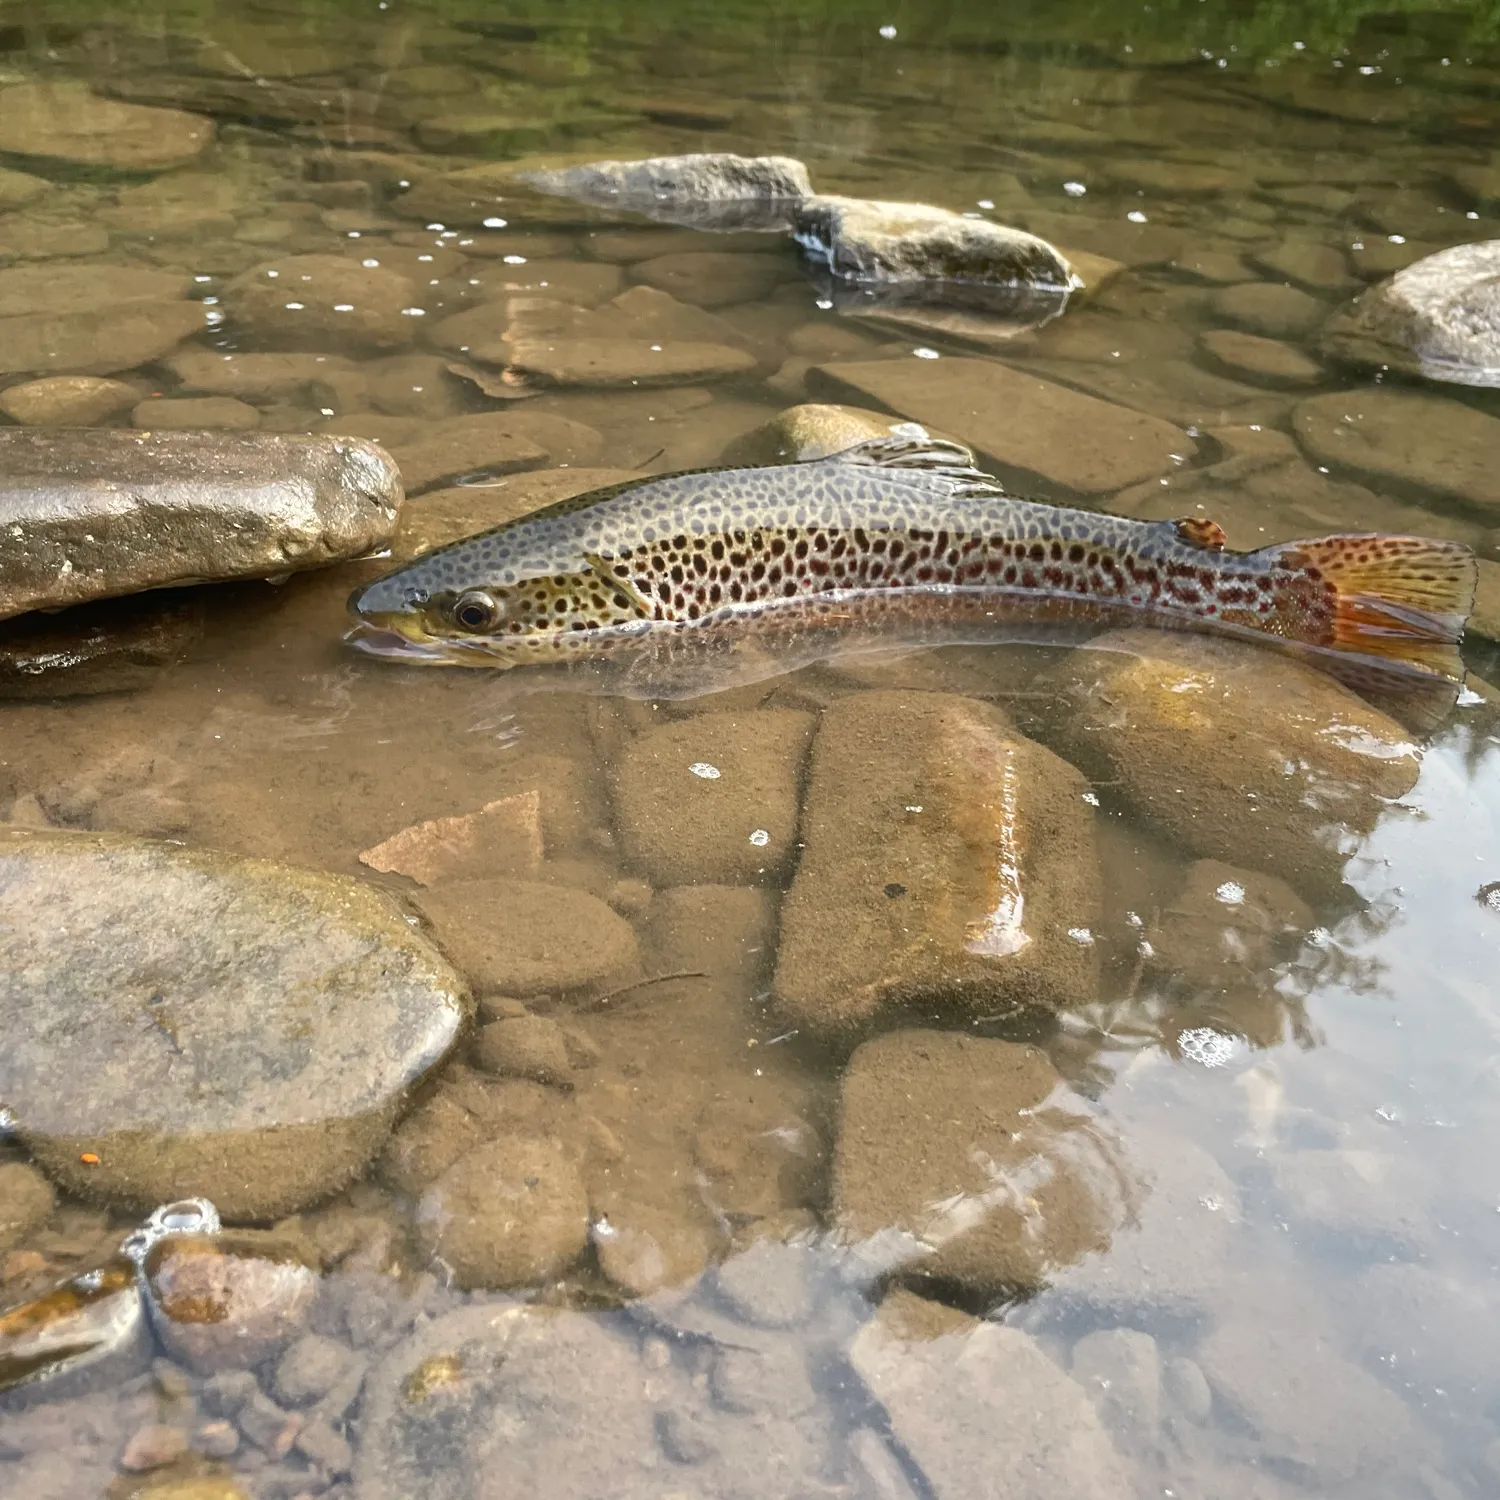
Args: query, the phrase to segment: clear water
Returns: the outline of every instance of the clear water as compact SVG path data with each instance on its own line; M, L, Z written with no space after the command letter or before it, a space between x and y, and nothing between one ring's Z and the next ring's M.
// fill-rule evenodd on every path
M133 98L192 99L221 112L211 168L239 190L225 220L118 226L115 183L71 178L43 203L0 216L0 241L46 225L106 230L84 259L188 270L211 297L236 273L282 253L322 252L433 267L422 297L433 320L497 276L497 244L547 267L565 300L602 264L591 234L527 225L457 234L411 219L362 185L354 147L397 155L419 172L546 150L616 157L721 149L800 156L821 189L983 211L1126 267L1107 288L1015 347L986 354L1199 431L1200 457L1171 477L1243 544L1310 531L1411 526L1500 555L1500 514L1442 500L1443 438L1410 436L1433 482L1354 485L1295 454L1274 485L1232 466L1193 480L1259 432L1287 432L1306 392L1367 391L1371 379L1327 364L1305 392L1230 376L1199 351L1219 282L1284 279L1254 266L1289 240L1338 251L1349 282L1315 292L1330 308L1416 251L1498 235L1500 203L1476 204L1454 177L1491 161L1500 120L1500 46L1484 13L1326 8L1303 22L1262 7L1036 7L984 16L936 3L841 7L447 7L390 5L0 6L0 83L78 77ZM1229 982L1176 978L1140 962L1139 937L1179 889L1191 858L1099 784L1105 915L1099 1000L1048 1025L980 1030L1037 1044L1119 1140L1143 1188L1207 1152L1236 1197L1189 1186L1175 1243L1187 1287L1176 1299L1124 1255L1115 1296L1082 1291L1064 1263L1025 1296L922 1281L923 1295L1024 1331L1098 1401L1130 1495L1484 1497L1500 1487L1500 1176L1492 1144L1500 1124L1500 913L1475 895L1500 875L1500 656L1475 639L1472 690L1423 751L1416 785L1350 836L1342 886L1318 893L1295 940ZM989 699L1044 736L1051 657L1014 647L908 656L841 677L828 669L667 708L596 700L472 673L406 673L350 655L340 640L346 594L374 569L357 563L287 581L193 591L202 626L185 655L125 693L0 704L0 814L159 835L355 876L360 852L414 823L482 808L520 756L564 756L601 806L628 737L666 719L764 704L816 710L856 687L930 687ZM772 1341L812 1360L814 1397L795 1422L766 1405L714 1419L718 1458L662 1437L657 1478L622 1438L617 1470L582 1471L566 1381L536 1383L536 1410L505 1444L488 1418L423 1452L421 1495L498 1495L514 1452L549 1494L721 1493L753 1483L797 1494L995 1493L984 1455L948 1474L894 1411L889 1424L848 1371L848 1349L885 1283L852 1276L833 1244L827 1169L816 1169L758 1213L706 1220L700 1204L653 1221L685 1259L645 1324L593 1249L542 1283L501 1294L452 1289L413 1231L413 1197L379 1172L301 1218L330 1261L317 1329L379 1358L431 1316L522 1296L585 1312L619 1335L661 1408L703 1402L712 1343L733 1336L678 1306L704 1264L744 1257L759 1237L805 1245L834 1288ZM843 1059L782 1035L760 974L677 978L610 1007L537 1003L587 1033L599 1056L569 1094L532 1085L503 1132L576 1139L586 1117L618 1136L629 1201L679 1204L705 1118L722 1125L729 1198L763 1194L753 1145L778 1109L833 1146ZM526 404L599 433L597 465L655 474L715 461L730 442L794 401L807 360L974 355L936 336L852 324L824 310L787 249L775 287L714 311L756 343L758 370L694 393L556 392ZM195 1434L218 1417L213 1397L163 1366L111 1389L0 1418L0 1493L23 1500L141 1493L170 1479L235 1482L249 1495L387 1495L378 1467L240 1445L133 1474L117 1467L130 1435L152 1420ZM63 1197L49 1223L0 1256L0 1304L100 1262L137 1219ZM1151 1335L1161 1379L1092 1381L1081 1339L1119 1327ZM1010 1412L1035 1396L962 1371L951 1341L942 1366L912 1365L939 1397L979 1387L994 1421L997 1475ZM404 437L387 412L264 402L263 425ZM601 889L644 925L647 899L614 845L553 873ZM400 1449L372 1379L334 1426L358 1450ZM511 135L465 153L430 150L436 119L503 115ZM1044 1468L1035 1496L1094 1490L1086 1456ZM268 107L202 103L225 80L263 92ZM605 1454L618 1390L588 1386ZM1436 398L1500 416L1493 393L1438 388ZM975 1438L937 1423L937 1448L960 1456ZM1092 501L1163 516L1135 491ZM452 413L495 405L455 386ZM440 1086L474 1084L461 1053ZM248 348L230 323L203 343ZM1283 341L1317 358L1315 333ZM419 427L442 413L413 401Z

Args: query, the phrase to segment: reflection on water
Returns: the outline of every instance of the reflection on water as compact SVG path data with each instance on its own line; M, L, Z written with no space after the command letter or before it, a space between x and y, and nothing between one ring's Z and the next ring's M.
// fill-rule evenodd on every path
M508 676L409 669L347 652L344 602L385 560L6 622L0 642L0 1382L0 1494L198 1500L490 1500L521 1485L544 1495L1119 1496L1489 1496L1500 1482L1496 1296L1500 765L1496 396L1362 364L1322 330L1363 289L1443 247L1500 237L1497 59L1483 16L1337 7L1298 31L1264 7L844 8L506 11L470 5L69 7L0 5L0 412L16 424L344 432L384 443L408 481L397 558L586 490L717 461L776 462L826 429L769 421L790 406L841 401L966 442L1014 489L1150 519L1214 519L1238 548L1341 529L1415 530L1470 543L1483 561L1468 690L1430 737L1281 657L1129 632L1078 653L1054 641L887 650L794 664L741 648L663 698L570 692ZM929 203L1032 231L1062 248L1085 284L1067 303L907 306L817 279L785 233L712 232L534 190L517 170L703 151L795 156L821 192Z

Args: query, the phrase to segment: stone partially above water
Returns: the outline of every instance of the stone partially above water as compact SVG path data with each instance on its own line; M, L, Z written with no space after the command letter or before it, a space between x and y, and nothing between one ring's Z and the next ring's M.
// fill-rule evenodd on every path
M1364 293L1355 303L1337 312L1321 332L1321 347L1328 355L1363 368L1388 368L1403 374L1470 386L1500 386L1500 239L1454 246L1415 262Z
M638 213L663 222L716 230L775 230L789 227L796 206L813 192L805 166L795 159L783 157L743 157L728 153L709 153L626 161L601 161L573 166L535 169L518 175L534 189L598 207Z
M394 466L382 450L363 440L265 434L0 429L0 618L138 591L200 581L273 576L364 554L390 540L402 492Z
M1339 883L1344 863L1392 800L1408 792L1418 777L1420 752L1401 725L1316 669L1267 650L1231 642L1142 630L1110 633L1067 659L1052 676L1054 741L1113 788L1145 820L1194 855L1273 873L1299 889L1318 891Z
M214 123L200 115L119 102L98 97L83 83L69 82L23 83L0 89L0 155L42 165L63 164L72 168L136 173L157 171L187 163L202 154L214 138Z
M228 1218L263 1218L289 1213L337 1189L363 1167L384 1141L404 1094L448 1052L469 1012L464 984L389 898L356 880L124 837L15 831L0 836L0 1090L30 1151L53 1176L75 1192L127 1205L151 1205L196 1193L211 1198Z
M866 692L841 700L826 711L813 748L802 828L804 854L784 905L773 1001L788 1024L843 1038L867 1029L891 1012L975 1017L1035 1008L1063 1009L1092 1001L1098 974L1093 935L1099 920L1099 876L1086 783L1074 768L1016 732L997 709L974 700L931 692Z
M1116 1149L1079 1100L1070 1105L1061 1077L1038 1048L958 1033L914 1030L896 1032L860 1046L849 1062L841 1084L832 1190L833 1218L839 1236L857 1247L869 1243L884 1262L903 1274L985 1295L1042 1287L1056 1270L1108 1245L1111 1232L1127 1213Z
M860 283L918 285L952 283L991 288L1028 287L1065 293L1079 282L1064 257L1045 240L1021 230L920 203L888 202L820 195L805 199L796 209L793 233L800 244L838 279Z

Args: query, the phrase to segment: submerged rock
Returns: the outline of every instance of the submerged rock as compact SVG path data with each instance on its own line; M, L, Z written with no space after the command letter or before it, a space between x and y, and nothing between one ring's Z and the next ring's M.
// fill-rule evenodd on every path
M839 280L862 283L941 286L946 296L957 295L956 288L1031 288L1065 294L1079 283L1063 256L1045 240L1021 230L918 203L887 202L821 195L804 199L796 209L793 233L798 242Z
M0 429L0 618L106 597L205 580L264 577L360 555L390 539L402 491L393 463L378 447L360 440L271 434L226 434Z
M1315 669L1272 652L1237 643L1148 631L1111 632L1068 658L1053 676L1055 737L1064 749L1104 780L1147 821L1192 854L1272 873L1303 890L1324 891L1339 882L1344 863L1390 801L1407 793L1418 778L1420 752L1401 725Z
M245 1230L216 1234L181 1234L162 1237L146 1254L142 1266L153 1323L165 1350L176 1360L201 1374L254 1367L273 1357L302 1333L318 1294L320 1270L309 1247L282 1237Z
M944 357L934 362L888 359L826 364L808 372L813 395L876 403L933 431L944 430L1008 472L1052 490L1097 495L1172 472L1196 452L1196 443L1180 428L1158 418L1102 400L989 359Z
M672 886L697 883L750 884L779 875L793 858L797 830L799 783L814 725L813 716L791 709L763 709L742 713L707 713L648 729L626 748L615 769L612 789L624 856L656 884Z
M28 313L0 318L0 374L80 374L107 375L152 362L172 352L182 341L209 326L208 310L202 302L135 299L95 310L60 313Z
M64 164L71 168L140 173L182 165L201 155L214 139L214 123L200 115L119 102L95 96L84 82L21 83L0 90L0 155L40 164Z
M414 283L399 273L380 266L366 267L356 260L337 255L311 254L286 257L252 268L228 283L221 297L228 322L264 341L304 350L325 344L342 352L353 348L370 354L403 349L414 340L418 318L412 312L417 293Z
M88 376L56 376L25 382L8 388L0 396L0 410L18 424L26 426L66 427L93 426L130 409L140 401L142 391L127 382Z
M121 1256L96 1269L84 1272L37 1298L0 1313L0 1408L32 1399L51 1399L114 1388L146 1366L152 1347L133 1262Z
M117 836L13 831L0 838L0 1004L0 1087L21 1138L48 1172L75 1192L126 1204L151 1204L200 1191L230 1217L254 1219L288 1213L342 1186L379 1150L404 1095L450 1049L467 1015L464 984L386 896L347 878Z
M712 230L776 230L790 227L796 206L814 191L803 163L787 157L743 157L728 153L710 153L627 161L608 161L521 172L520 179L540 191L599 207L637 213L659 221Z
M1042 1287L1054 1271L1090 1252L1107 1252L1110 1236L1130 1208L1111 1139L1092 1121L1081 1099L1071 1108L1058 1073L1039 1049L951 1032L899 1031L863 1045L853 1055L842 1079L832 1193L834 1222L840 1235L858 1245L868 1241L901 1274L988 1295Z
M0 1163L0 1252L10 1251L23 1243L46 1223L53 1211L55 1198L51 1183L34 1167L22 1161Z
M783 907L781 943L773 987L775 1005L789 1024L848 1038L893 1012L977 1017L1035 1007L1058 1010L1092 1001L1097 980L1094 933L1099 921L1099 876L1086 783L1075 769L1015 731L997 709L973 700L935 693L869 692L843 699L827 710L814 745L802 829L805 852Z
M850 1362L872 1396L886 1409L892 1433L925 1478L928 1492L940 1500L979 1497L1009 1500L1054 1500L1060 1496L1089 1496L1091 1500L1126 1500L1137 1493L1131 1474L1111 1442L1085 1389L1053 1362L1036 1341L1016 1328L970 1319L941 1308L933 1313L909 1292L888 1294L876 1316L858 1333L850 1352Z
M1323 329L1319 343L1326 354L1363 368L1389 369L1434 380L1472 386L1500 386L1500 239L1454 246L1423 258L1363 293L1353 305L1339 310Z

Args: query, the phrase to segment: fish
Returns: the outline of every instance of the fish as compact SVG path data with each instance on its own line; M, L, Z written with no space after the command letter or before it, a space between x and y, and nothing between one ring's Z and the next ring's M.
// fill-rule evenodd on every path
M604 690L663 697L686 696L864 649L997 641L1076 638L1131 625L1203 632L1294 652L1369 696L1410 691L1451 708L1464 677L1459 647L1478 578L1473 552L1455 541L1382 534L1337 535L1234 552L1219 524L1200 518L1148 522L1015 497L962 446L908 428L814 460L765 467L708 469L634 480L575 497L423 554L356 590L348 603L356 623L345 638L359 651L405 663L500 668L591 665L611 669Z

